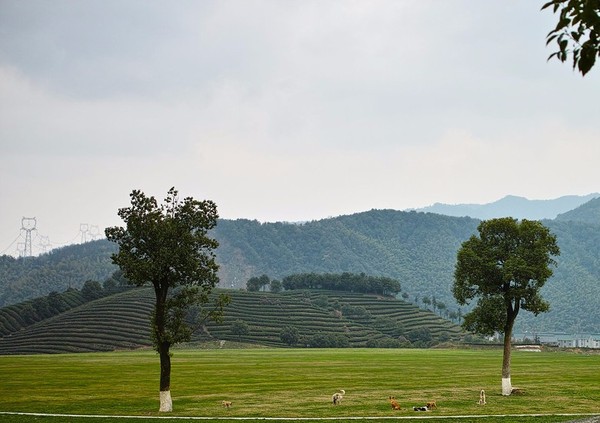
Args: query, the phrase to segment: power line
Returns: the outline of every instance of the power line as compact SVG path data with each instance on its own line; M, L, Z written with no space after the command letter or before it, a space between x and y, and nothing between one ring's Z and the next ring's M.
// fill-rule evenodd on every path
M3 255L21 238L21 234L19 234L10 244L10 245L3 250L1 254Z

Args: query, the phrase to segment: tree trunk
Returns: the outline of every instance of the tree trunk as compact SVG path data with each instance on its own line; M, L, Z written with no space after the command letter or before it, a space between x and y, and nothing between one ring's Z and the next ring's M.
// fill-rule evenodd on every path
M165 330L166 311L165 307L168 288L162 288L169 286L166 284L155 286L156 299L154 328L155 346L159 354L160 360L160 382L159 395L160 405L159 412L172 412L172 400L170 392L171 356L170 355L170 342L165 340Z
M159 345L160 365L160 412L172 412L172 401L170 393L170 383L171 363L171 359L169 349L169 343L163 342Z
M511 395L512 391L511 378L511 345L512 331L514 323L514 318L512 319L509 317L505 326L504 335L503 363L502 366L502 395L507 396Z

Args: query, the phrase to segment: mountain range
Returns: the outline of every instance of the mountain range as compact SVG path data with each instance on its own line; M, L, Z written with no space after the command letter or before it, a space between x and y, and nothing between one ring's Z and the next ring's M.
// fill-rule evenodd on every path
M459 217L466 216L484 220L493 218L511 216L516 218L533 220L552 219L556 218L558 215L566 213L595 198L600 197L600 193L594 193L581 196L571 195L563 196L555 199L545 200L532 200L522 197L510 195L504 197L494 202L485 204L459 204L453 205L440 203L414 210Z
M433 299L453 312L459 308L451 295L456 254L462 243L475 233L480 220L472 217L457 217L418 211L373 210L365 212L302 223L262 223L248 219L220 220L212 235L218 240L220 245L216 252L219 265L220 287L237 289L244 288L249 278L265 274L273 279L299 273L364 273L368 275L391 277L400 281L403 293L408 301L426 309ZM542 221L556 235L561 252L553 275L541 292L551 305L551 310L535 318L527 313L519 315L516 329L534 332L577 332L600 333L600 198L594 198L569 211L559 213L554 219ZM84 244L65 247L39 257L19 258L0 256L0 307L47 294L53 291L61 292L69 288L81 288L86 280L103 281L117 269L110 261L110 255L117 247L104 239ZM525 217L511 212L512 217Z

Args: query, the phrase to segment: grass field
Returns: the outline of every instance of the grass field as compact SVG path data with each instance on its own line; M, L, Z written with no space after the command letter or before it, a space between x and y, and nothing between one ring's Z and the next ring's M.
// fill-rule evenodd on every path
M428 417L427 421L454 421L450 416L513 415L508 417L463 418L455 421L516 422L558 422L576 419L566 414L600 414L600 356L560 352L513 352L512 385L523 389L523 395L500 396L501 350L331 349L230 349L224 350L175 350L172 365L172 392L175 410L169 417L208 417L225 421L240 418L312 418L349 420L353 417L392 418ZM136 419L119 419L123 423L151 421L158 415L158 357L153 351L131 352L0 357L0 412L16 412L123 416L136 416ZM45 423L91 421L73 417L43 417L0 414L0 423L39 421ZM436 400L439 408L429 413L414 413L412 406L425 404L428 400ZM347 390L342 405L334 408L330 402L331 394L339 389ZM393 412L386 399L391 395L395 396L404 409ZM482 407L477 404L480 389L486 389L488 404ZM225 410L221 405L222 400L233 400L233 407ZM554 415L545 417L514 417L533 414ZM116 421L112 419L93 418L93 422Z

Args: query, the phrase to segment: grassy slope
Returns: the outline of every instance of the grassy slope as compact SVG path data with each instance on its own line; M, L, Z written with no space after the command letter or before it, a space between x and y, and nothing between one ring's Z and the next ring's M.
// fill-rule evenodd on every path
M344 349L340 350L261 349L257 350L177 350L173 356L172 389L175 416L246 417L308 417L321 418L359 416L388 417L415 417L410 407L435 399L440 407L426 416L529 414L600 413L600 386L597 378L600 356L564 353L536 353L514 352L512 369L513 383L526 391L522 396L501 397L500 393L501 351ZM158 414L158 358L153 352L122 352L67 355L0 356L0 374L4 375L0 388L0 411L148 416ZM330 404L330 395L341 387L347 391L342 406L334 407ZM404 408L400 411L392 411L385 398L393 394ZM476 405L479 389L486 389L488 404L484 407ZM219 403L225 399L235 402L231 409L223 409ZM557 418L534 421L561 421ZM500 421L519 421L514 417Z
M273 346L282 346L279 333L286 324L296 326L302 335L310 335L319 332L334 334L344 333L349 336L351 346L357 347L364 346L369 339L380 339L388 336L372 326L377 316L396 319L404 324L407 331L422 327L428 327L435 338L444 335L455 337L461 333L458 326L402 301L358 294L340 293L328 293L330 303L337 299L341 303L365 307L372 313L373 319L336 318L331 309L315 306L315 298L324 296L324 292L295 292L277 294L236 291L229 291L232 301L225 311L224 321L220 324L207 324L208 333L216 339L234 341L239 339L229 329L235 320L241 319L248 323L250 330L249 334L241 338L242 341ZM131 349L151 345L149 321L153 305L153 291L149 288L128 291L85 304L62 314L38 323L0 339L0 354L19 354L109 351L120 349Z

